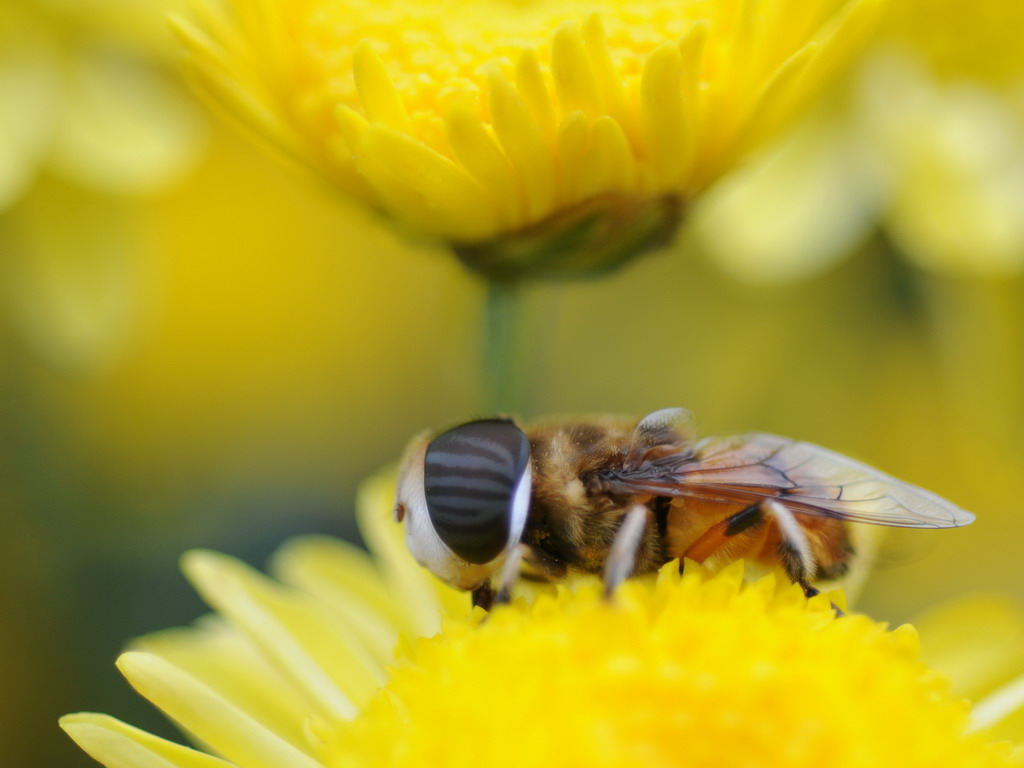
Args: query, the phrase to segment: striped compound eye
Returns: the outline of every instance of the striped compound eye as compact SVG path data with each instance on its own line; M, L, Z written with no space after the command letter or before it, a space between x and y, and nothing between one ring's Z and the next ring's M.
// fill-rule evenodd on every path
M427 447L424 466L424 494L429 518L437 535L451 551L470 564L489 563L518 539L524 527L529 503L531 479L529 442L524 433L509 421L493 419L472 422L453 428L434 439Z

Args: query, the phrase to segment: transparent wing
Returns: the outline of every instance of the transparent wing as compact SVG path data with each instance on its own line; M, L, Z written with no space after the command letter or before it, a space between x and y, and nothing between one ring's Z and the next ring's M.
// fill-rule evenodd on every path
M899 480L864 464L816 445L761 433L725 438L707 438L697 444L692 453L663 456L640 467L609 473L603 480L611 491L694 498L725 503L753 503L768 498L781 502L794 513L896 527L919 528L946 528L966 525L974 520L974 515L929 491Z

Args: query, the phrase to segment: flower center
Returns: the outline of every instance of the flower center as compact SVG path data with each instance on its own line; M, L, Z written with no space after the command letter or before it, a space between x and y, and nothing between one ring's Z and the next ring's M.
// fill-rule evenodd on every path
M337 104L360 106L360 93L353 78L340 75L353 69L354 52L361 41L369 41L387 65L388 74L408 113L444 114L445 106L460 98L481 99L488 68L496 68L514 81L516 67L524 51L535 51L544 70L551 66L553 58L572 51L552 51L552 36L565 25L582 26L595 15L600 19L611 72L588 74L617 77L626 92L635 92L647 56L663 42L682 40L698 21L707 22L713 30L702 76L712 78L731 70L738 78L744 69L765 77L811 37L814 32L835 9L837 2L816 2L799 13L783 13L788 3L767 4L755 14L743 15L742 3L726 3L704 0L670 3L653 1L587 2L583 0L491 0L443 2L420 0L308 0L289 11L292 36L304 42L297 52L297 63L305 75L306 88L293 91L296 107L332 115ZM560 106L565 114L583 106L598 111L602 105L585 103L590 95L600 102L600 94L586 94L587 89L600 90L601 83L567 83L568 72L553 84L566 96L575 89L576 104L570 96ZM478 101L479 110L486 111L485 103Z
M373 41L380 54L388 60L390 74L410 111L436 111L438 97L477 92L481 66L488 62L511 72L522 51L532 48L546 58L552 32L566 22L582 22L594 11L603 17L611 59L623 76L639 75L638 51L648 51L666 39L680 39L696 19L706 17L698 11L704 3L684 3L680 7L655 2L591 3L575 0L548 3L510 0L482 0L478 2L429 2L354 0L314 0L296 21L309 35L308 62L326 72L348 67L356 44L365 39ZM340 79L332 84L334 96L346 103L357 103L354 84Z
M328 737L328 765L526 765L613 766L632 765L911 766L1002 765L1005 758L977 736L966 736L966 708L949 696L946 683L917 661L917 635L910 626L893 632L861 615L837 618L824 595L807 603L797 588L767 579L743 588L741 564L711 578L694 568L683 578L665 568L659 579L628 581L610 605L591 587L500 609L481 625L453 623L439 636L422 641L363 714Z

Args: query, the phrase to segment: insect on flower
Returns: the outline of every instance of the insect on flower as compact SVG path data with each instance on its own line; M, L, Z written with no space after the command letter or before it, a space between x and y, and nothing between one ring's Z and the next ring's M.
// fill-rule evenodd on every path
M936 495L817 445L763 433L696 439L692 415L685 409L670 407L636 420L612 417L544 421L523 429L504 417L472 421L437 435L417 436L408 448L399 479L396 516L405 523L408 548L420 563L452 586L472 592L474 604L486 607L506 598L516 577L553 581L575 572L602 574L608 594L629 575L651 572L672 559L746 558L777 565L810 596L817 593L811 581L839 577L847 570L853 551L848 528L850 522L909 528L949 528L970 524L975 516Z

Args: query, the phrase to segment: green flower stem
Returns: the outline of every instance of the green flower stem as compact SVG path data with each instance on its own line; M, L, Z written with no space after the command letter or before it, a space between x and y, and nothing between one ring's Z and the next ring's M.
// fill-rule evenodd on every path
M487 283L485 314L485 332L483 356L483 380L485 387L484 401L490 413L520 414L525 404L526 395L525 386L527 379L524 330L525 314L523 310L524 289L521 283L492 280Z

